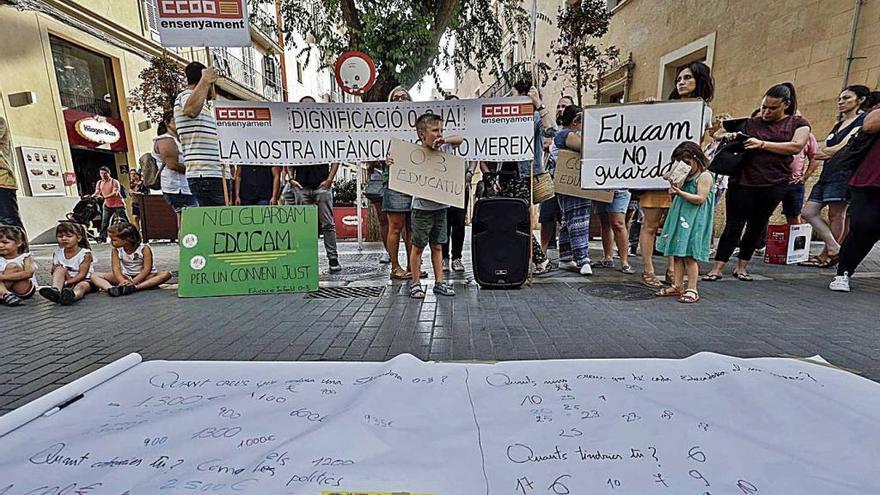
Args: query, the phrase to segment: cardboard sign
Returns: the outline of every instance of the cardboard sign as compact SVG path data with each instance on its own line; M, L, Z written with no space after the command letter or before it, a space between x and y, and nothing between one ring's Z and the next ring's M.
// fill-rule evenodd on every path
M178 297L184 297L285 293L313 291L318 289L318 223L316 206L243 206L239 207L202 207L184 209L182 217Z
M774 264L794 264L807 261L809 257L812 233L812 226L808 224L799 224L791 225L768 225L766 249L764 259L765 263Z
M305 104L285 102L268 102L228 101L218 102L215 108L222 161L231 164L289 166L344 162L383 161L389 152L391 138L414 141L416 119L428 112L441 116L445 134L465 136L465 140L455 151L456 155L475 161L518 161L534 159L534 110L529 98L495 98L420 102L360 103L325 103Z
M319 494L556 495L872 495L880 493L875 439L880 438L880 384L832 367L789 358L738 358L703 352L686 359L604 359L509 361L492 364L424 362L404 353L387 362L221 361L146 361L92 381L92 386L64 386L50 401L33 401L0 418L0 495L315 495ZM327 306L307 311L303 304L268 301L264 313L278 317L271 327L241 318L241 329L224 329L203 345L253 345L244 337L252 333L276 333L275 349L339 332L302 327ZM218 317L247 317L232 307L217 310Z
M246 0L156 0L158 29L162 46L169 47L209 46L214 47L247 47L252 45L249 28Z
M581 156L575 152L567 150L561 150L557 159L554 175L554 189L557 194L561 194L589 199L596 201L608 203L613 201L614 194L614 190L588 190L580 188L581 180Z
M465 178L466 163L462 158L396 139L392 139L390 154L394 161L389 173L389 187L393 190L417 197L464 209L466 183Z
M691 141L699 144L705 128L705 121L709 119L709 112L701 101L660 102L649 104L627 104L584 108L583 129L582 188L587 189L668 189L668 182L661 177L671 166L671 152L682 142Z

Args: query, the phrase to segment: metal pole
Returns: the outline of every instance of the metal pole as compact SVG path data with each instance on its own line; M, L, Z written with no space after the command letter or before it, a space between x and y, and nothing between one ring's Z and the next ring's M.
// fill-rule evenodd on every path
M857 30L859 22L861 7L864 0L855 0L855 10L850 33L850 39L847 54L844 77L843 84L844 88L848 86L852 66L854 50L856 39Z
M356 171L356 196L357 230L358 250L360 253L363 249L362 214L362 180L361 173L362 175L361 162L355 163Z

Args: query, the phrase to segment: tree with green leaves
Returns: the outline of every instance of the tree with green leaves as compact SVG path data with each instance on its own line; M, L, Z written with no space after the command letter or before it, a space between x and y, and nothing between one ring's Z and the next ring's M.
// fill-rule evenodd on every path
M554 81L563 76L576 88L577 105L582 106L584 92L597 89L602 75L614 68L618 64L619 51L615 46L601 48L597 42L607 33L611 14L607 9L606 0L578 0L560 8L557 20L560 35L551 45L551 52L548 56L555 57L558 71L554 74Z
M309 42L301 46L295 46L300 56L310 57L320 53L322 67L331 67L342 53L351 50L359 50L369 55L376 63L377 79L372 89L362 97L363 101L382 101L395 86L410 88L428 74L432 74L439 87L438 70L455 69L457 73L472 70L482 74L485 70L502 78L503 33L516 33L511 42L522 43L528 39L530 27L530 13L521 6L521 0L282 0L282 30L290 46L296 32ZM440 42L445 36L454 37L454 48Z
M139 73L140 84L132 90L128 98L129 109L140 110L147 114L150 120L155 123L161 122L163 113L173 108L175 97L187 86L181 64L163 52L162 56L151 58L150 65Z

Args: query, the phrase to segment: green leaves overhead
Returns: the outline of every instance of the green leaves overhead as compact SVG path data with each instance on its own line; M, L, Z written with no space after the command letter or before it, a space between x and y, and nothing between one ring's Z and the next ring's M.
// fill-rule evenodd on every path
M282 0L282 29L289 46L296 47L300 56L309 59L320 54L322 67L330 67L343 52L350 50L360 50L372 57L377 67L377 83L364 98L367 102L383 100L391 89L399 84L409 88L428 74L435 74L435 65L446 69L500 72L504 44L504 33L520 33L519 39L527 39L529 31L529 13L519 0ZM449 43L441 43L445 36L454 40L454 49ZM295 33L303 38L297 41Z

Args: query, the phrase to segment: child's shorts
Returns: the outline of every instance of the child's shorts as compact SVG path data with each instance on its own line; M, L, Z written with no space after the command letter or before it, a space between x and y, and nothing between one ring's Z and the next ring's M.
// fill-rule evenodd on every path
M425 248L429 243L430 245L448 243L447 208L436 210L413 210L411 215L412 231L412 243L419 248Z

